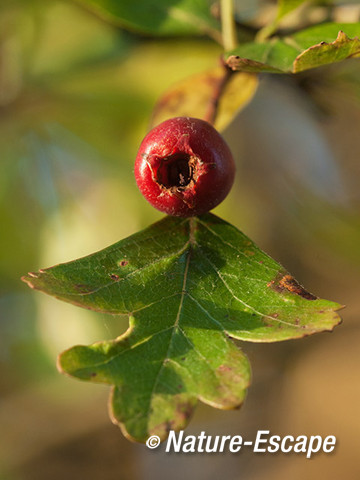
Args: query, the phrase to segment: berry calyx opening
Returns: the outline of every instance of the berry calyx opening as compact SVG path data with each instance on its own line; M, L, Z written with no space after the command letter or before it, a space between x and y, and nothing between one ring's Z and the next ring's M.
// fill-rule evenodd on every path
M156 173L156 180L159 185L168 189L185 189L195 178L197 158L183 152L178 152L162 159L159 163Z

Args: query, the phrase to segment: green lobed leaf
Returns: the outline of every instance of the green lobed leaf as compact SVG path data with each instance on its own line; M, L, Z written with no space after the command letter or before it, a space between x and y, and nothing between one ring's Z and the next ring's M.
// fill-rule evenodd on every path
M207 34L221 42L220 29L219 23L211 13L211 2L207 0L140 0L136 1L128 0L80 0L83 5L91 8L109 20L123 27L136 32L159 36L168 35L198 35Z
M59 356L59 368L62 372L81 379L113 385L111 397L111 416L122 428L125 435L138 441L145 441L149 435L156 434L164 439L170 429L179 430L186 426L198 400L221 409L237 408L243 402L250 378L250 369L247 358L235 345L230 338L256 342L272 342L301 337L323 331L330 331L341 321L336 311L342 306L333 302L319 299L305 290L284 268L264 253L250 240L232 225L210 213L197 218L186 219L167 217L146 229L92 255L31 274L22 278L30 286L62 300L90 309L111 314L128 313L130 320L129 329L117 339L88 346L74 346Z
M258 43L247 43L240 45L233 51L228 54L227 63L232 69L247 72L290 73L295 73L355 57L360 55L360 23L347 24L341 23L327 23L306 29L284 38L272 38L268 42Z

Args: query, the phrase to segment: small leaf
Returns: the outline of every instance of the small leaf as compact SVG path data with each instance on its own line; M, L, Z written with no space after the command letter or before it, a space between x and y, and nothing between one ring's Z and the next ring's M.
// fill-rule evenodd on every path
M286 39L280 39L274 38L265 43L248 43L238 46L229 57L226 63L234 70L239 70L245 72L254 72L281 73L290 72L292 63L301 50L297 47L288 44Z
M82 4L93 9L101 15L116 24L133 31L157 36L170 35L197 35L208 34L221 43L220 29L219 22L211 15L211 2L208 0L140 0L136 1L128 0L81 0Z
M242 403L249 383L250 369L247 359L228 337L257 342L270 342L302 337L318 332L331 330L341 321L335 311L342 307L336 303L319 299L308 292L282 267L258 248L255 244L233 226L211 214L206 214L198 218L184 219L169 217L136 234L92 255L31 274L22 279L30 286L68 302L97 311L114 314L127 313L130 319L130 327L124 335L110 342L102 342L89 346L76 346L64 352L59 358L59 367L62 372L81 379L113 385L111 400L111 414L115 422L120 424L125 435L139 441L145 441L149 435L155 434L164 439L170 429L179 430L186 426L198 400L221 409L237 408Z
M219 96L219 102L216 107L217 113L214 126L220 131L224 130L238 112L247 105L255 93L258 83L257 76L246 73L236 73L227 78L228 74L224 68L220 66L190 77L189 77L170 88L159 100L153 112L152 125L154 126L169 118L177 116L188 116L207 120L210 112Z
M297 73L309 69L355 57L360 55L360 23L352 24L344 24L328 23L309 28L283 38L272 38L268 42L258 43L247 43L240 45L230 53L226 63L234 70L245 72L290 73Z
M322 42L319 44L313 46L306 50L295 59L293 65L293 71L296 73L309 69L324 65L341 61L348 58L360 56L360 41L358 37L351 39L343 32L340 30L335 41L331 43Z
M281 20L290 13L307 1L305 0L278 0L277 8L277 12L276 16L272 22L268 24L259 31L257 35L257 39L259 42L263 42L275 32Z
M292 11L296 9L306 1L307 0L278 0L277 21L278 21Z

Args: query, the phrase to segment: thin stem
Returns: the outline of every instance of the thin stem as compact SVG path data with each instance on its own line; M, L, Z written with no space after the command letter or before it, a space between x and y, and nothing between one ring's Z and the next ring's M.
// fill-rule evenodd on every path
M234 49L237 45L236 26L234 15L234 5L233 0L221 0L221 20L222 32L223 46L225 51L229 51Z
M255 38L255 42L261 43L266 42L275 32L277 28L277 24L278 24L277 20L274 20L271 24L267 25L259 30Z
M214 125L217 116L219 103L220 99L229 80L233 72L224 64L223 74L218 80L214 86L212 95L209 99L207 111L204 120L208 121L210 124Z

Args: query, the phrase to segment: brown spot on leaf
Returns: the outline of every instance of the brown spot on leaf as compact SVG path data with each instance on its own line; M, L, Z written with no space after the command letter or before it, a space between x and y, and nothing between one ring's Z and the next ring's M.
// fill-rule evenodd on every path
M236 369L228 365L222 364L216 369L216 371L224 380L225 378L225 382L237 383L241 383L245 380L244 379L236 370ZM227 399L230 400L230 397ZM220 389L222 388L221 386Z
M97 376L97 373L95 372L91 372L90 376L93 377Z
M193 405L190 403L179 403L177 406L176 410L183 422L187 422L190 418L192 416L193 410Z
M115 274L110 274L110 278L115 281L118 281L120 279L119 275Z
M183 393L178 393L173 396L174 405L175 409L174 414L169 418L164 419L164 421L154 426L149 432L151 434L155 434L164 437L168 434L170 430L177 430L184 429L188 423L190 418L192 415L196 402L194 399L187 401L189 402L183 400Z
M127 265L129 262L126 260L124 259L120 261L119 260L118 265L122 267Z
M217 370L221 372L231 371L231 368L227 365L223 365L223 364L219 366Z
M295 278L290 275L286 275L280 280L279 285L280 287L298 295L308 300L315 300L318 298L306 290L305 291L304 287L299 284Z
M299 283L294 277L289 274L285 274L280 271L276 278L267 283L267 286L280 293L284 292L286 290L290 292L300 296L305 299L310 300L315 300L318 298L309 292L301 285Z

